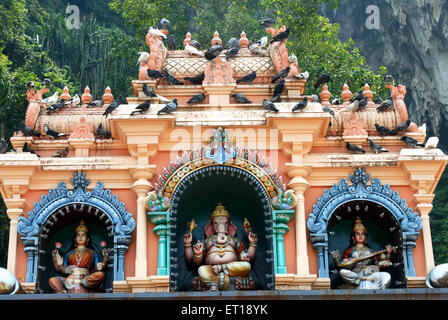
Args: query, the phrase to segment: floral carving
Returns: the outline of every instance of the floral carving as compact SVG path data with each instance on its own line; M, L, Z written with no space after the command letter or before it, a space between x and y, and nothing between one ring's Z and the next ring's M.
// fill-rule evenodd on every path
M205 77L203 83L206 84L215 84L219 83L224 84L235 84L235 81L233 77L233 69L230 63L222 61L220 57L218 57L212 61L208 61L205 68L204 73Z
M69 139L94 139L93 128L93 124L91 123L86 123L86 120L83 116L78 123L74 125L72 132L69 137Z

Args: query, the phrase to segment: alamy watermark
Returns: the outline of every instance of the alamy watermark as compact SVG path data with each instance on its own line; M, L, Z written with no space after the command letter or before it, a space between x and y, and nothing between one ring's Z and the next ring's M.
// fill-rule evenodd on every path
M65 19L67 29L79 29L80 27L80 10L78 6L69 4L66 9L65 13L69 15Z
M365 24L367 29L372 30L372 29L376 29L376 30L380 29L380 14L379 7L375 5L370 5L366 7L365 13L369 15L366 20Z

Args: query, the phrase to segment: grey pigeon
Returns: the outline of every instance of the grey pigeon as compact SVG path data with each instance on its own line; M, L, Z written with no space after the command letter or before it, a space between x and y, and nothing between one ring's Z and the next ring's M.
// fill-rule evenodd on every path
M252 103L252 101L248 100L243 94L239 93L236 93L231 96L239 103Z
M167 45L169 50L171 50L171 51L176 49L176 44L174 34L173 36L172 34L168 36L167 41Z
M102 123L100 123L97 129L97 133L99 137L103 139L107 139L111 138L111 133L103 128L103 127Z
M219 44L215 44L207 50L205 54L205 58L209 61L211 61L215 59L225 48L224 46L220 46Z
M376 153L385 152L389 152L388 150L379 145L375 143L370 139L368 139L371 150L375 152Z
M137 106L134 111L132 111L130 115L132 116L133 115L136 113L140 113L142 114L147 111L150 107L150 100L145 100L145 101Z
M25 142L22 149L23 152L29 152L33 154L36 154L39 158L40 156L40 155L36 153L28 143L29 142Z
M275 105L275 104L270 101L266 99L263 99L263 103L262 104L265 110L276 112L279 112L278 108Z
M254 71L249 74L237 80L236 83L240 83L244 82L251 83L256 77L256 71Z
M165 29L169 29L171 26L170 21L165 18L162 18L160 21L160 28Z
M239 49L240 47L239 40L236 38L231 38L228 43L225 48L228 49L232 48L236 48Z
M111 114L118 106L118 104L116 100L113 100L113 101L106 109L103 114L106 118L107 118L109 114Z
M170 114L175 111L177 111L178 107L177 98L176 98L171 102L167 104L167 105L157 112L157 114L165 113Z
M388 99L383 102L377 107L377 112L381 112L385 111L389 109L393 106L393 101L390 99Z
M58 132L50 129L48 125L49 124L45 124L45 129L46 135L50 136L53 139L61 137L64 137L68 134Z
M330 115L334 117L335 116L335 112L329 107L327 106L323 106L322 108L324 112L326 112L330 113Z
M87 105L87 107L100 107L105 103L101 100L94 100L90 102Z
M361 111L365 110L365 109L367 105L367 101L368 103L367 97L363 98L363 99L359 101L357 111Z
M375 123L375 127L378 133L382 136L390 135L394 135L394 131L384 126L378 125L380 124Z
M230 48L226 53L226 60L228 60L235 57L238 54L239 50L238 48L234 47Z
M406 144L412 148L416 147L414 146L425 147L425 144L421 143L420 143L416 140L410 137L406 136L403 136L399 139L401 140L406 143Z
M294 112L298 110L302 110L307 106L308 102L308 97L304 97L304 99L302 100L293 107L292 112Z
M393 76L389 74L390 75L386 75L384 80L386 80L384 81L388 84L393 84L394 80Z
M8 148L8 144L4 138L1 138L0 143L0 154L5 154Z
M25 124L25 121L22 121L21 125L21 129L20 130L24 135L25 136L33 136L40 137L41 134Z
M361 91L358 91L357 95L351 98L350 101L350 102L359 101L363 99L364 98L363 95L363 90L359 90Z
M65 158L67 156L69 149L68 147L65 148L60 150L52 154L51 157L58 157Z
M184 80L186 80L196 85L201 85L205 77L205 73L204 72L199 75L194 77L184 77Z
M63 99L61 99L60 102L54 104L48 105L50 106L46 108L47 114L52 114L53 112L57 112L65 106L65 100Z
M377 96L373 101L375 104L381 105L383 102L384 101L380 98L382 97Z
M142 90L145 95L149 97L157 97L157 95L152 89L148 87L146 83L144 83L142 87Z
M273 97L280 96L281 96L282 93L284 89L285 85L285 81L286 80L282 79L277 84L274 89L273 96Z
M346 146L347 150L348 150L352 153L365 153L366 151L360 147L356 145L352 144L351 144L348 142L346 142Z
M273 96L271 100L271 102L275 103L282 102L282 99L280 95L275 95L277 96Z
M399 133L404 132L405 132L409 126L411 122L411 120L409 119L407 120L394 129L392 131L394 136L395 135Z
M184 85L184 83L173 76L169 73L167 69L164 69L163 71L165 75L165 80L166 78L167 82L173 85Z
M197 94L199 95L194 95L191 99L187 101L187 104L197 104L203 101L206 97L206 95L204 94Z
M201 43L196 40L192 39L190 42L190 45L194 47L199 50L199 49L203 48L202 47Z
M289 66L284 69L280 71L275 75L272 77L271 82L271 83L275 83L278 79L282 79L286 77L288 74L290 70L290 68Z

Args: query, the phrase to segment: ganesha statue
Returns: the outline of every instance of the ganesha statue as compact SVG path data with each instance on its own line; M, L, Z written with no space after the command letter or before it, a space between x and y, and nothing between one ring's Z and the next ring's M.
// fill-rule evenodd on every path
M192 264L197 267L198 276L193 281L193 285L196 290L222 291L227 290L233 284L237 290L255 289L255 282L249 275L251 268L251 263L255 257L257 244L257 235L251 232L250 224L246 221L244 228L248 234L249 248L245 248L244 243L235 237L237 229L230 219L230 214L221 203L218 203L215 209L209 219L208 223L204 229L206 237L203 241L198 240L196 244L192 245L192 230L196 226L193 220L190 224L190 231L184 235L185 258L188 264Z

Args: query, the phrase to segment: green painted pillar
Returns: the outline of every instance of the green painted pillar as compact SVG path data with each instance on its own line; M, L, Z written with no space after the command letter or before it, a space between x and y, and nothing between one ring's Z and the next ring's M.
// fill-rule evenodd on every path
M287 272L285 256L284 239L284 235L289 231L289 227L287 225L294 215L294 210L273 210L274 232L274 248L275 270L275 274L286 274Z
M157 275L169 275L169 267L168 263L169 259L169 251L168 240L169 224L168 222L169 212L148 212L148 217L150 221L155 225L153 232L157 235L159 239L158 244L158 262Z

